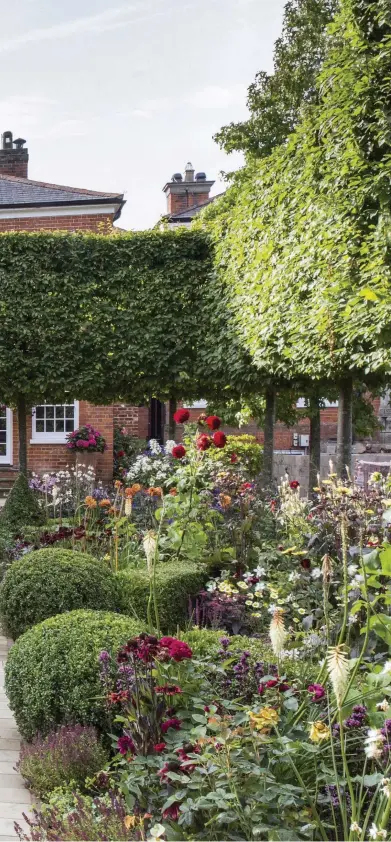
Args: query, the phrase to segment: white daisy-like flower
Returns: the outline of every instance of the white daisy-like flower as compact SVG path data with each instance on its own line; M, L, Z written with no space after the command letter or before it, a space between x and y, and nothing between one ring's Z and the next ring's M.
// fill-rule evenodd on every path
M257 566L254 571L254 576L255 574L258 578L262 578L266 573L266 569L264 567L258 566Z
M268 613L273 614L277 609L277 605L275 604L270 604L269 608L268 609Z
M369 838L372 840L383 840L387 839L387 833L385 830L379 829L375 823L373 822L370 829L369 830Z
M388 710L390 706L389 701L385 698L384 697L383 701L376 704L376 709L380 711L384 711L384 712Z
M382 734L380 729L369 729L367 733L367 737L365 741L365 753L368 759L380 759L382 752L382 745L385 739Z
M265 589L267 587L265 582L258 582L255 586L254 590L256 593L263 592Z
M293 571L289 574L288 579L288 581L293 583L300 579L301 578L299 573L297 571Z
M349 565L348 565L347 569L348 575L352 577L357 573L358 569L358 565L353 563Z
M356 821L355 821L351 823L350 830L359 834L362 833L362 829Z
M391 779L389 778L384 778L381 782L381 789L383 793L387 798L391 798Z
M319 579L322 575L322 571L321 568L317 567L315 567L311 572L311 577L315 580Z
M358 615L349 615L348 618L348 624L351 625L352 625L358 622Z

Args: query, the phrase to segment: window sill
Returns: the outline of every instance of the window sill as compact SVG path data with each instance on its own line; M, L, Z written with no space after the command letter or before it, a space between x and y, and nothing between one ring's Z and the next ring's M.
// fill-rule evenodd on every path
M44 437L42 439L34 438L30 439L30 445L39 444L44 444L49 445L47 444L65 445L67 444L67 440L63 438L55 437L52 438Z

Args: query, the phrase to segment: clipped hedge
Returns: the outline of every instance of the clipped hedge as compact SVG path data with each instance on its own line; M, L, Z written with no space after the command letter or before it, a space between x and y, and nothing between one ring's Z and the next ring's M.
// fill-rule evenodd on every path
M39 507L38 502L33 492L29 487L27 479L24 474L19 474L7 498L0 515L0 530L8 532L15 536L22 532L26 525L35 524L42 524L44 519L43 514Z
M70 613L50 618L32 628L19 638L10 651L5 670L5 681L6 691L20 731L24 738L31 739L37 733L45 735L57 725L72 723L91 724L104 731L108 729L108 722L100 677L98 656L103 649L114 655L127 640L143 630L143 626L124 616L102 611L77 610Z
M189 596L196 595L210 577L206 567L200 567L193 563L177 562L168 562L158 565L156 573L156 582L161 628L167 631L175 631L178 625L183 625L188 621ZM122 613L145 621L147 617L147 605L149 594L149 576L146 569L124 571L118 574L121 595L120 602Z
M7 571L0 589L0 613L5 627L10 636L15 639L37 623L55 615L82 608L113 611L117 610L117 580L105 564L85 553L64 549L48 548L29 553L13 563Z

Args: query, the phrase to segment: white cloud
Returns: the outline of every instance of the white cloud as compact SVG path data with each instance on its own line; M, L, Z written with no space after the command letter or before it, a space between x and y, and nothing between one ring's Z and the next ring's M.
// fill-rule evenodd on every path
M23 132L28 128L33 127L38 124L47 108L53 106L53 100L44 97L36 96L19 96L15 95L0 101L0 111L3 129L16 129L18 124L23 128Z
M0 52L8 51L17 49L24 44L67 37L76 34L87 32L101 33L122 25L126 22L131 22L129 16L134 12L142 9L145 4L127 4L115 8L109 9L94 15L78 18L48 27L34 29L21 34L13 38L0 42Z
M246 85L237 84L229 88L211 85L193 93L186 98L186 103L196 108L207 109L223 109L228 107L235 103L242 102L246 99Z
M141 109L134 109L127 114L124 116L128 116L146 119L151 119L152 115L152 112L150 111L145 110Z

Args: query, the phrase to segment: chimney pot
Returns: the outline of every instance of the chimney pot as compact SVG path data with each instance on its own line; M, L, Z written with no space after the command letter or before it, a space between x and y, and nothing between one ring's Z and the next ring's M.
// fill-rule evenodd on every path
M28 179L28 163L29 157L27 148L23 148L26 141L22 138L13 139L13 133L10 131L5 131L1 137L0 160L0 175L11 176Z
M188 182L193 182L194 180L194 173L195 171L193 165L189 162L188 162L185 167L185 181Z

